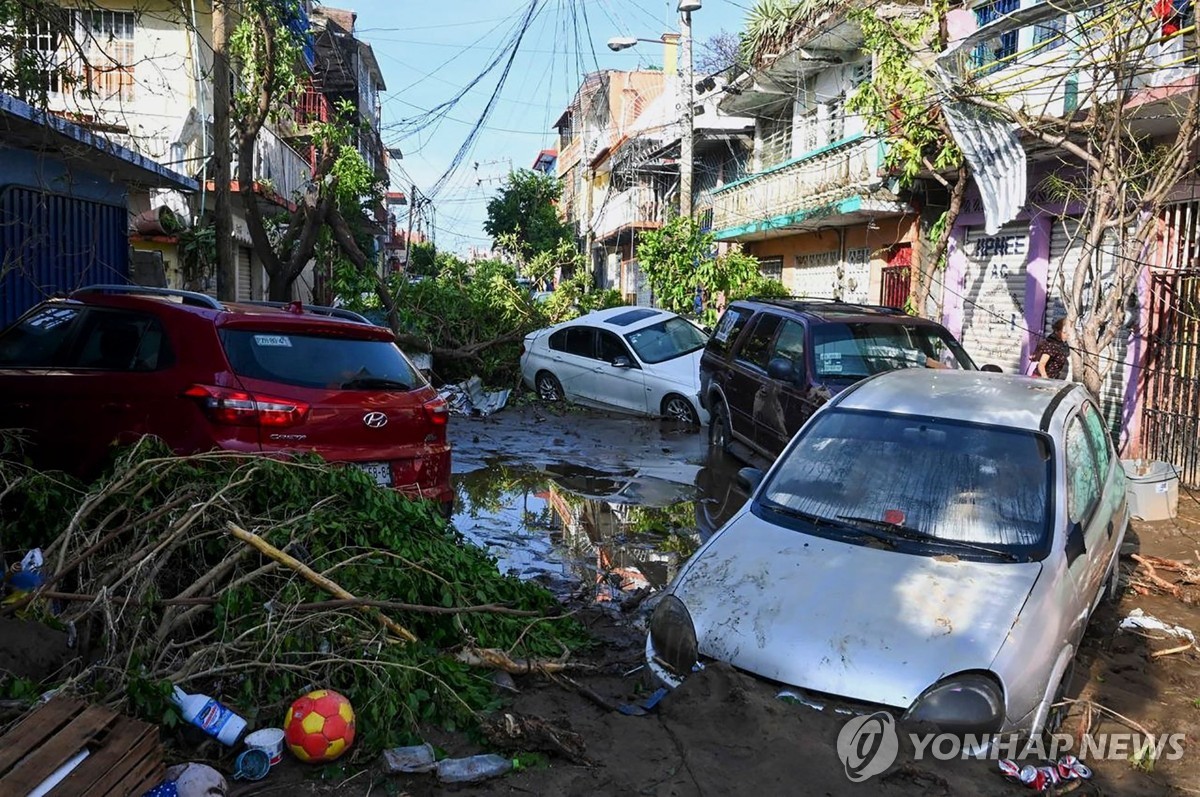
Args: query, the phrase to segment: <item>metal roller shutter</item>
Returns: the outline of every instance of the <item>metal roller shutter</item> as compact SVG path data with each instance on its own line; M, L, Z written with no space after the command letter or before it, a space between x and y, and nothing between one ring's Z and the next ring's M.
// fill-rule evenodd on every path
M1083 250L1083 239L1079 232L1079 220L1074 218L1057 219L1052 228L1049 266L1047 278L1047 295L1046 312L1043 325L1043 334L1048 335L1055 320L1066 315L1064 299L1072 289L1075 271ZM1109 368L1099 396L1101 408L1114 439L1118 439L1122 425L1122 411L1129 372L1127 360L1128 346L1128 332L1120 333L1107 351L1101 353L1101 367L1107 364ZM1101 291L1110 286L1115 274L1117 247L1115 240L1107 239L1101 246L1100 275ZM1084 286L1084 299L1088 299L1095 286L1089 283Z
M793 295L802 297L819 298L836 298L838 283L839 251L834 251L796 256L791 288Z
M237 256L236 299L240 301L249 301L253 299L252 278L252 263L250 250L245 247L238 247Z
M995 235L989 235L981 228L968 230L965 243L967 262L963 295L964 314L962 344L977 364L996 364L1006 373L1023 373L1027 363L1021 361L1021 348L1026 339L1024 312L1026 284L1026 261L1029 250L1027 224L1021 223L1004 227Z
M865 304L870 301L870 250L866 248L848 250L842 283L843 289L842 300L847 302Z

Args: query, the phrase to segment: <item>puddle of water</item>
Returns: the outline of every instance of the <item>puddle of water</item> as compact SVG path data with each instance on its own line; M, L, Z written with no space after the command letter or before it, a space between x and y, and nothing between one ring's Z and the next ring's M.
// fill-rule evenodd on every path
M583 586L592 590L597 601L618 601L641 589L658 590L668 585L689 555L744 503L745 496L736 485L737 464L716 455L701 466L672 461L605 470L561 461L540 465L508 465L496 460L454 477L457 499L454 525L468 540L487 549L497 560L502 571L539 581L561 595Z

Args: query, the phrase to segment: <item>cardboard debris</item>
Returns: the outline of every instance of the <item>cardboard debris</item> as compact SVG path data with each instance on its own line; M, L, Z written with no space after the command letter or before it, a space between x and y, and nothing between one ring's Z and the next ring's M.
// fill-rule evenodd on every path
M502 409L507 403L511 390L485 391L479 376L473 376L468 380L455 385L446 385L438 393L448 404L451 413L456 415L486 417Z

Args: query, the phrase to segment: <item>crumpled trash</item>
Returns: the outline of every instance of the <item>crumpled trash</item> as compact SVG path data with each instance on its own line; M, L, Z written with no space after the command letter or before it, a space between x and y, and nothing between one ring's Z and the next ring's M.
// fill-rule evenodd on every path
M410 773L427 772L433 770L437 766L435 750L427 743L421 745L388 749L383 752L385 765L389 773Z
M452 414L463 416L473 416L486 417L502 409L506 405L512 389L504 389L496 391L486 391L483 387L481 379L476 375L456 385L447 385L439 390L439 396L446 401Z
M1160 631L1172 636L1180 637L1194 644L1196 640L1194 633L1190 630L1181 626L1171 625L1159 619L1147 614L1141 608L1136 608L1120 623L1119 628L1124 629L1136 629L1152 631Z

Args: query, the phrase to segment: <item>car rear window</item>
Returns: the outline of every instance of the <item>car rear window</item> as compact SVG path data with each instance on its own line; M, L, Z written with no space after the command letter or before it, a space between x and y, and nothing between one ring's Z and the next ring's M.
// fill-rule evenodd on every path
M822 323L813 328L814 358L818 377L860 379L873 374L902 368L927 366L974 370L974 364L956 341L938 326L877 322Z
M239 376L310 388L362 390L407 390L425 386L426 382L393 342L307 334L226 329L221 332L222 342L232 368Z
M1048 532L1053 471L1047 440L1036 432L877 412L832 410L817 416L783 457L762 494L762 506L834 521L856 517L898 523L937 538L1002 548L1019 555L1044 553Z
M61 364L64 346L74 330L81 313L81 308L70 306L50 305L37 310L23 318L0 336L0 367L49 367Z
M727 354L730 348L740 335L746 324L753 314L752 309L732 307L726 310L719 321L707 344L707 349L723 357Z

